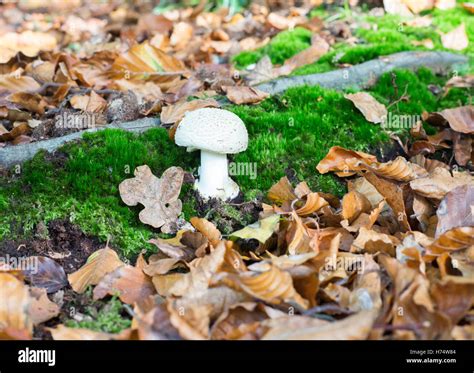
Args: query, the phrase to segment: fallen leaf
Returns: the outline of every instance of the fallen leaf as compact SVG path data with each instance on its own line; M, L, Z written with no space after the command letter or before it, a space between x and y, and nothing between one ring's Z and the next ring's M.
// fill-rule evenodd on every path
M96 331L91 330L83 328L77 328L67 327L61 324L53 328L46 328L51 334L54 340L60 340L71 341L76 340L89 341L108 340L125 339L129 336L130 332L129 330L125 330L119 334L115 334Z
M203 108L214 107L220 107L219 103L213 99L195 99L197 100L187 101L164 107L162 110L160 119L162 123L167 124L177 123L183 119L186 113L192 111Z
M27 280L32 286L45 289L49 293L54 293L68 284L67 277L63 268L54 260L47 257L39 256L30 256L23 261L27 270L23 271Z
M70 100L71 106L76 109L91 113L102 113L106 109L107 105L107 101L103 98L93 91L91 91L90 95L79 95L73 96Z
M74 291L78 293L83 293L89 285L96 285L109 273L124 265L124 264L119 258L116 252L110 248L106 247L95 252L89 257L85 265L75 272L69 275L68 278L70 284Z
M410 186L414 191L423 196L439 200L443 199L447 193L460 186L467 185L472 185L474 182L474 177L465 172L453 172L453 176L449 171L444 168L436 168L428 177L416 179L410 182Z
M220 232L213 223L209 222L207 219L203 218L194 217L190 219L190 223L200 232L208 239L212 246L217 247L221 241L222 237Z
M226 94L227 98L232 102L239 105L244 104L255 104L260 102L267 98L269 95L268 93L261 91L256 88L244 86L224 86L223 89Z
M308 309L308 301L301 297L295 290L291 276L288 272L279 269L274 265L270 265L270 269L264 272L254 272L250 271L230 277L230 280L248 294L256 298L272 304L280 304L284 302L297 306L303 309Z
M474 227L474 218L473 213L474 207L474 183L470 185L464 185L453 189L445 195L438 208L436 213L438 218L438 222L436 230L436 237L437 237L454 228L461 227L466 227L470 226Z
M165 73L173 73L177 75L184 73L186 69L183 63L176 58L168 55L159 49L152 46L146 42L141 44L137 44L132 47L125 53L119 56L114 62L111 70L126 78L145 79L154 74L160 75L160 73L165 76Z
M280 219L279 215L275 214L265 218L242 229L232 233L230 236L239 238L244 239L255 239L264 244L273 234L277 230Z
M60 311L60 307L54 302L50 301L44 288L30 288L30 292L31 302L29 306L28 312L31 317L32 321L34 325L38 325L47 321L59 315Z
M31 335L33 328L33 321L28 312L28 308L31 302L31 300L28 289L23 283L14 276L10 274L0 272L0 331L6 328L10 328L27 333L27 335Z
M386 107L378 102L375 98L368 93L364 92L360 92L353 94L345 94L344 97L349 100L353 102L355 106L359 109L366 119L368 121L372 123L382 123L386 120L388 113Z
M466 33L465 24L463 23L458 27L454 29L448 33L442 35L441 38L442 44L444 48L454 50L460 51L466 49L469 45L469 41L468 37Z
M164 171L161 179L154 176L148 166L144 165L136 168L134 172L135 177L121 182L119 186L119 190L122 200L129 206L135 206L139 203L146 207L138 213L140 221L156 228L161 228L162 232L169 233L176 231L175 223L182 209L182 202L178 199L183 181L184 175L184 171L178 167L171 167Z
M445 232L436 238L436 239L428 248L430 252L436 255L441 254L445 252L449 252L461 250L468 248L474 244L474 227L458 227Z
M26 57L36 57L40 51L53 51L57 45L56 38L49 33L43 32L36 32L28 30L20 33L8 32L0 36L0 44L2 48L0 52L0 64L5 64L19 52L23 53Z
M362 194L354 191L348 193L343 197L342 204L342 217L352 223L361 213L365 212L369 212L372 208L370 201Z
M267 332L263 335L262 340L362 340L367 339L378 313L371 310L365 310L341 320L333 322L329 322L313 318L306 317L302 320L301 324L296 327L289 327L288 319L282 319L280 324L278 319L275 320ZM291 320L296 316L290 316Z
M113 295L118 294L121 301L127 304L133 304L154 294L155 290L151 278L144 274L141 269L128 265L119 267L105 275L96 286L93 293L93 297L95 300L104 298L107 295Z
M343 173L339 176L349 176L353 175L352 170L360 170L364 168L359 166L355 167L355 166L359 161L364 162L367 164L371 164L377 162L376 157L366 153L348 150L338 146L333 146L329 151L325 158L320 161L317 166L317 170L322 174L334 171Z
M403 192L401 188L396 184L383 179L377 177L374 173L368 172L363 175L377 190L385 199L387 203L392 209L396 219L403 230L407 231L411 230L406 211L405 202L403 196Z

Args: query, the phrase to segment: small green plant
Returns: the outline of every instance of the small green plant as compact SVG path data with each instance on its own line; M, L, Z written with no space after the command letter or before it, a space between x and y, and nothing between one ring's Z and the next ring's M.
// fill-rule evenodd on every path
M124 306L116 296L113 296L108 302L101 306L97 307L97 302L95 302L86 308L85 320L80 321L72 320L68 320L64 323L67 327L76 328L83 328L95 331L109 333L118 333L125 329L129 328L131 325L131 319L124 317Z

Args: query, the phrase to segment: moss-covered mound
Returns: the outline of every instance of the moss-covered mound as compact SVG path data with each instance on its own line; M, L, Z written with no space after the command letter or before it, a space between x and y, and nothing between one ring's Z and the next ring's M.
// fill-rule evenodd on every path
M138 208L131 208L123 204L118 193L118 186L121 181L132 176L136 166L148 164L157 177L171 165L180 166L187 171L196 173L199 160L199 153L188 153L170 140L166 129L154 129L140 135L114 130L107 130L94 134L85 134L83 142L66 145L53 157L40 153L31 161L24 164L18 175L12 169L12 176L0 182L0 240L28 238L36 234L37 223L65 218L78 225L84 232L97 236L105 242L109 237L114 246L121 249L124 256L133 256L142 249L153 249L146 241L158 233L138 221ZM364 150L383 155L387 145L383 143L390 137L379 126L367 122L359 111L340 92L314 87L293 88L280 96L271 97L257 106L235 106L227 108L238 114L246 123L250 136L250 143L247 151L236 156L233 160L238 164L250 165L252 173L241 173L233 176L241 187L247 201L262 195L281 177L288 174L307 181L312 188L341 195L345 187L332 176L316 174L315 167L331 146L338 145L353 149ZM433 94L428 85L443 85L445 79L433 76L430 71L422 69L416 74L404 70L383 76L372 92L377 99L387 105L396 101L405 93L410 100L402 100L389 109L395 114L417 114L467 103L469 98L465 90L452 89L447 96ZM190 192L191 186L185 185L181 194L184 218L189 218L197 213L196 200ZM250 222L251 215L240 216L234 206L226 206L225 211L215 215L212 211L205 212L211 220L219 218L223 214L243 225ZM407 130L400 129L402 136Z

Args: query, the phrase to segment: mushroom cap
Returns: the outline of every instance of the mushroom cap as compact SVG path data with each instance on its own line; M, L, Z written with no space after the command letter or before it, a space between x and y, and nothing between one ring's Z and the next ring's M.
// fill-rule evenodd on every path
M188 147L188 151L197 149L210 151L222 154L233 154L241 152L247 149L248 141L248 134L244 122L235 114L226 110L214 108L202 108L191 112L187 112L177 128L175 135L175 143L179 146L183 146Z

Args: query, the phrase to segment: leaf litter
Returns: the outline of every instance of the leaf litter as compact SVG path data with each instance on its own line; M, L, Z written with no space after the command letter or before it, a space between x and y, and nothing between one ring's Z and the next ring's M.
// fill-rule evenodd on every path
M313 172L334 173L348 184L348 193L341 198L310 189L304 181L294 186L285 176L270 189L257 222L225 236L205 217L192 217L188 223L181 218L182 203L179 198L185 171L171 166L159 179L146 164L135 169L135 176L118 185L122 199L127 206L144 205L137 217L167 236L158 235L150 241L158 250L148 257L139 256L134 265L124 262L109 244L91 254L84 265L73 271L61 267L59 257L31 256L23 264L39 263L38 271L19 270L0 264L0 339L32 339L34 327L58 317L61 290L70 286L72 292L84 295L91 288L94 300L115 296L131 308L132 326L116 334L58 324L48 330L54 339L98 340L127 339L263 339L472 339L474 290L474 226L473 213L474 177L464 167L472 160L473 106L465 106L422 115L438 132L429 136L419 127L405 156L380 162L375 155L333 146ZM137 26L121 34L117 44L103 39L96 46L84 42L75 55L58 51L58 39L45 32L4 33L2 37L0 88L7 94L0 102L8 128L0 127L0 142L22 143L32 127L41 125L42 116L62 104L85 113L105 113L112 105L109 94L133 90L142 113L160 114L163 124L176 125L190 109L221 106L218 101L205 95L214 92L222 94L235 104L256 104L268 96L251 85L291 73L296 68L314 62L329 51L331 42L317 35L309 48L275 67L266 56L241 78L230 66L221 71L213 61L224 59L237 50L249 50L267 44L273 30L284 30L299 25L313 27L304 13L284 14L253 8L250 18L186 9L142 16L128 14L129 9L119 8L110 15L112 26L120 25L121 12L137 18ZM70 18L56 32L71 40L82 41L82 33L106 34L101 20ZM388 109L366 93L346 94L369 123L382 124ZM401 0L384 2L389 13L414 15L432 7L451 8L450 1L422 2ZM461 51L467 47L464 24L440 37L445 48ZM451 148L458 166L427 156ZM472 87L471 77L452 78L445 88ZM18 124L13 119L19 112L26 116ZM150 27L159 32L149 39ZM18 66L15 56L25 57Z

